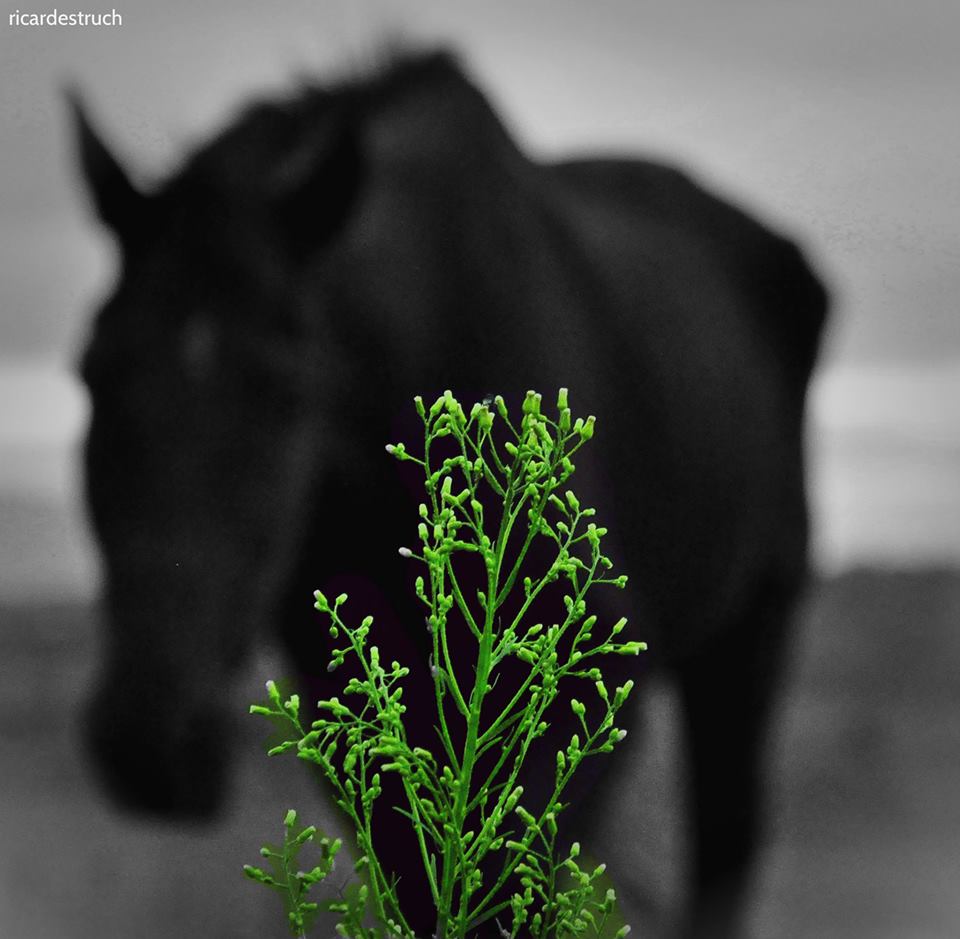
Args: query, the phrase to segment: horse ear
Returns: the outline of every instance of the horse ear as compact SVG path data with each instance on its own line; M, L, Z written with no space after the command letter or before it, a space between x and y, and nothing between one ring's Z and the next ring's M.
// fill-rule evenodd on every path
M70 87L66 92L67 100L73 119L81 166L100 218L118 234L127 235L133 231L135 225L141 218L145 197L134 187L123 169L95 132L87 116L85 107L77 90Z
M345 124L335 135L326 139L321 147L314 146L300 150L289 158L275 178L275 190L279 225L291 253L299 260L303 260L337 234L346 222L356 200L363 174L361 151L355 128Z

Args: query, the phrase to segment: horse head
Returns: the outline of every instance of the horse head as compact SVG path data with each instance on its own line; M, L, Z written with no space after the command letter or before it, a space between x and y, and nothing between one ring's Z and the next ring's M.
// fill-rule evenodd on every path
M335 120L285 148L271 172L251 179L241 158L225 173L216 153L202 152L175 177L149 194L139 190L94 131L77 96L72 101L83 171L99 217L118 239L123 266L117 283L96 319L79 367L93 407L83 456L89 515L102 553L107 634L105 664L87 724L94 760L121 803L166 814L204 815L215 807L226 764L228 724L213 689L221 689L242 660L256 625L270 608L304 525L302 512L323 441L312 407L323 379L302 349L317 341L315 307L325 299L314 289L306 300L301 285L310 252L321 252L347 222L361 182L355 140L345 123ZM259 117L277 124L252 138L275 145L286 129L282 112Z

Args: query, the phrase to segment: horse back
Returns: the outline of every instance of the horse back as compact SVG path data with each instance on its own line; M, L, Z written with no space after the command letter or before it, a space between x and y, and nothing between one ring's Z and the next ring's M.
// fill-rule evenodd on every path
M600 253L610 258L621 254L610 243L620 235L627 250L632 246L652 264L679 269L680 276L698 273L681 263L686 256L696 263L703 278L720 271L731 291L741 294L740 315L762 335L778 365L803 391L814 364L827 309L827 294L794 241L777 234L730 203L706 191L687 174L671 166L638 159L585 159L560 162L548 167L570 199L594 220L578 227L596 236L610 235ZM696 276L686 286L694 291Z

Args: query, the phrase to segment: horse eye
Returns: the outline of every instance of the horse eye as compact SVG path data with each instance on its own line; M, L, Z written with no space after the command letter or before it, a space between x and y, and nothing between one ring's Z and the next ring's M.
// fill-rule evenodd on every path
M181 336L181 358L183 366L190 379L199 380L206 377L212 369L216 356L218 341L218 333L216 325L207 317L196 316L188 320L183 328Z

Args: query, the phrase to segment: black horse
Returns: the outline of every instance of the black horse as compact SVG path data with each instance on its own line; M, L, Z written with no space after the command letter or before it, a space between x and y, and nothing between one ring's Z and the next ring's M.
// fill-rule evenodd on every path
M228 749L227 719L216 697L237 672L259 629L279 633L315 695L325 692L324 630L311 606L314 588L348 585L354 612L380 615L387 654L425 669L424 632L397 549L415 535L415 501L383 444L402 435L412 396L452 388L464 400L569 386L576 411L598 415L598 436L578 471L577 488L611 527L610 552L632 587L612 598L652 650L645 660L675 676L684 706L695 851L684 936L735 936L760 819L762 743L782 672L789 616L805 578L808 528L802 441L805 397L825 315L826 294L795 247L669 167L626 158L539 163L520 152L485 99L447 54L400 58L371 76L252 107L150 195L136 190L77 109L82 162L101 219L119 236L124 264L118 286L99 314L81 365L94 404L85 453L89 506L106 573L107 655L89 723L93 754L112 792L128 805L170 816L205 816L219 805ZM405 854L383 846L413 908L424 899Z

